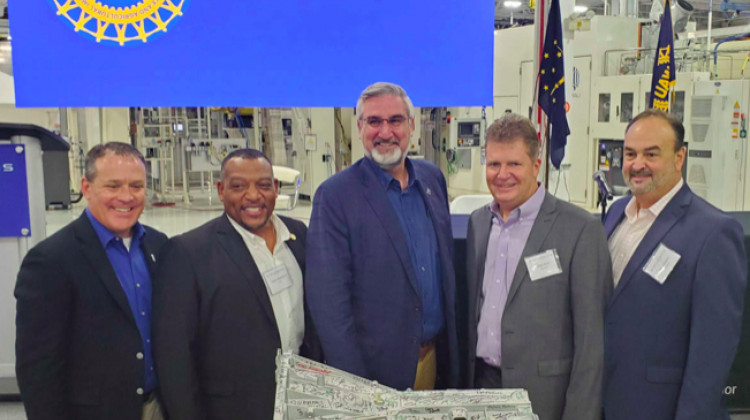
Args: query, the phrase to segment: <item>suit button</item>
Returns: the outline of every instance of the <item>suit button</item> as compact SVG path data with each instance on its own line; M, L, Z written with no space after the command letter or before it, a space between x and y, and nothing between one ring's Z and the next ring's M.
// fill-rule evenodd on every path
M418 312L420 311L419 307L415 307L415 312L419 313Z
M144 357L144 356L142 352L138 352L136 355L136 357L138 360L142 360Z
M137 388L136 393L139 395L143 395L144 393L144 392L143 388L139 388L141 387Z

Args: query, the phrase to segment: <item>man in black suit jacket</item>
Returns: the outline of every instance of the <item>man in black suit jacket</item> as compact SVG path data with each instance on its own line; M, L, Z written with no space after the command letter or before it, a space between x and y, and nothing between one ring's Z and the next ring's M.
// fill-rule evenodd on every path
M93 148L87 155L82 190L89 206L80 217L30 250L20 267L15 292L17 302L16 373L28 420L107 420L160 419L160 413L153 394L157 385L151 361L150 326L151 278L161 245L167 241L166 235L137 222L145 203L146 172L144 158L137 150L124 143L107 143Z
M162 385L165 407L170 420L217 419L271 419L273 415L275 388L275 357L279 348L320 360L311 324L304 307L302 276L304 271L306 228L302 222L273 215L278 189L269 159L257 150L239 149L224 158L218 191L226 213L189 232L174 238L165 246L154 293L155 307L154 320L156 365Z

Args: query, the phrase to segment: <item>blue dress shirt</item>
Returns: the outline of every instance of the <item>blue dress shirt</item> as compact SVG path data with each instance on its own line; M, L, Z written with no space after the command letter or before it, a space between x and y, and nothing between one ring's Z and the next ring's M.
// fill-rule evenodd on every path
M154 369L151 345L151 309L152 291L150 274L148 270L146 259L140 246L146 230L140 223L136 223L133 228L130 250L126 248L121 239L96 220L87 207L85 211L102 245L126 296L142 339L145 371L144 391L148 393L155 389L157 380Z
M375 173L380 183L385 189L390 202L398 218L403 232L406 238L414 270L421 293L422 303L422 342L424 343L435 337L443 327L444 323L442 300L442 272L436 233L433 224L432 218L426 207L423 196L424 192L420 181L416 178L413 167L410 161L406 159L405 163L409 178L407 187L402 189L399 181L378 166L369 158L365 158L366 162Z

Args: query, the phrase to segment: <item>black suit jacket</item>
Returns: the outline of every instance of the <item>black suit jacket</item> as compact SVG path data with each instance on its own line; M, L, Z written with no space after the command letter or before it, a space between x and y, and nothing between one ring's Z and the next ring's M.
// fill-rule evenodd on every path
M170 240L165 247L154 290L154 349L164 405L171 420L204 419L272 419L275 391L275 358L281 343L271 303L263 279L242 238L224 214L200 227ZM296 238L286 242L304 273L306 228L301 222L281 217L289 230ZM310 319L306 312L305 338L301 355L321 360Z
M143 350L141 338L126 297L96 233L87 216L83 213L79 218L31 249L24 259L18 275L15 291L17 302L16 331L16 373L28 420L85 420L89 419L136 420L141 418L143 399L136 391L144 386L144 360L135 356ZM151 273L160 247L168 239L165 235L147 226L142 246Z

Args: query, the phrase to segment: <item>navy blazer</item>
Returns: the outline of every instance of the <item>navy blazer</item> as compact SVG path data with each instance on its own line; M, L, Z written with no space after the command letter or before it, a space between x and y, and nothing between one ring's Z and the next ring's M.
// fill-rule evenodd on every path
M743 242L743 229L738 222L697 196L685 184L660 214L641 242L627 265L608 305L605 321L605 364L604 407L606 420L657 419L680 419L711 420L729 417L721 405L722 394L739 340L747 272L747 264ZM658 283L642 270L644 266L660 243L681 255L680 259L663 284ZM605 229L609 238L623 219L628 198L614 203L605 220Z
M154 352L157 372L162 386L162 403L170 420L245 419L273 419L275 396L275 359L281 342L271 301L261 274L244 241L225 213L201 226L171 239L162 249L162 258L154 286L153 306ZM280 216L293 236L286 243L304 274L305 260L305 225L299 221ZM306 312L304 341L300 350L301 356L321 360L312 324L308 321Z
M18 274L15 292L17 302L16 325L16 374L28 420L141 420L142 412L145 365L143 358L137 356L143 352L143 343L125 293L98 237L88 217L83 213L79 218L35 246L25 257ZM146 232L140 244L153 280L161 246L167 241L166 235L144 225Z
M415 378L422 333L422 301L405 235L383 187L372 170L362 160L325 181L317 190L307 239L306 298L323 347L326 362L330 365L394 388L403 389L413 386ZM437 167L422 160L410 160L422 188L421 192L434 224L440 254L444 303L445 328L437 341L439 386L455 387L458 375L458 361L455 316L455 275L452 262L453 247L445 179Z

